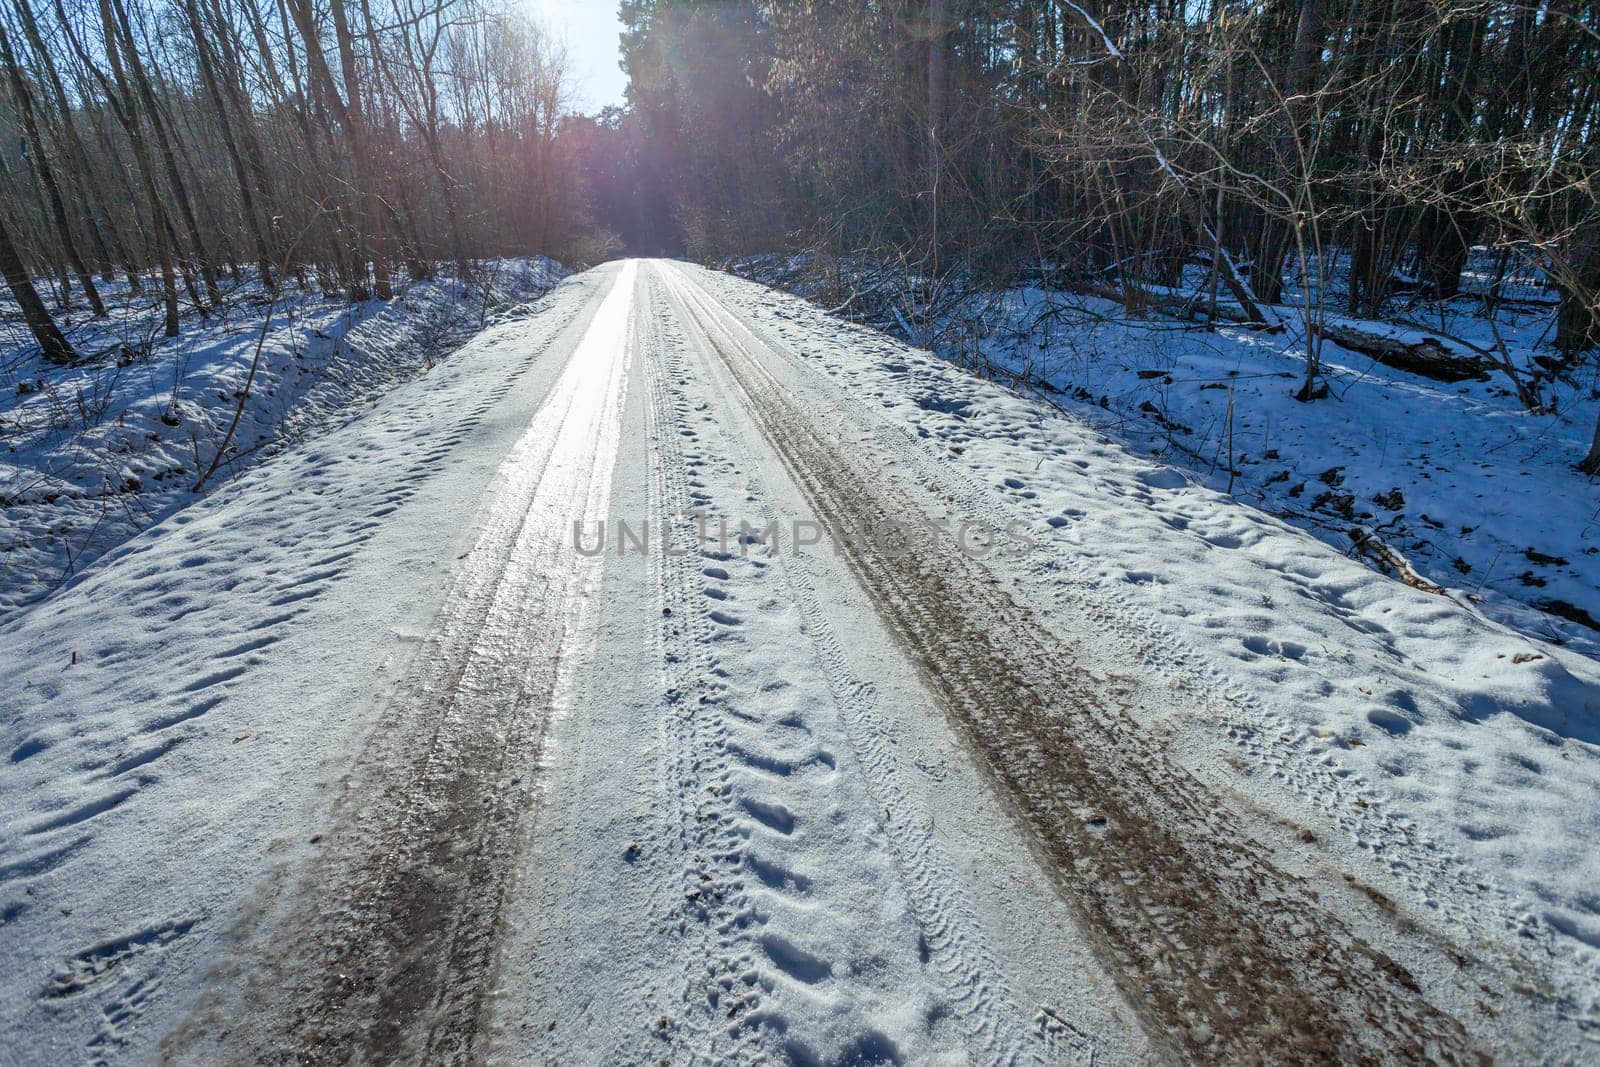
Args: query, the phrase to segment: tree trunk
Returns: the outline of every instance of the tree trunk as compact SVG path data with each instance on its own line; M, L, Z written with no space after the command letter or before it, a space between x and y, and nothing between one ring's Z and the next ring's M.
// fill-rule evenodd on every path
M1421 278L1427 293L1437 299L1450 299L1459 295L1461 274L1466 264L1470 248L1470 240L1464 230L1472 221L1442 207L1424 208L1419 224L1418 245L1421 264Z
M1469 185L1478 166L1453 169L1440 178L1440 185L1432 194L1434 202L1425 207L1419 220L1418 246L1421 278L1428 293L1438 299L1449 299L1459 294L1461 274L1480 223L1473 213L1458 206L1463 190ZM1433 109L1438 113L1443 143L1458 143L1471 122L1482 48L1483 28L1479 19L1459 18L1439 34L1444 66L1437 87L1438 100Z
M448 171L441 148L436 127L423 129L423 136L445 204L447 219L451 234L452 252L456 263L459 283L466 286L471 280L471 269L467 253L467 245L461 224L455 181Z
M46 359L54 363L73 363L77 358L74 349L61 333L38 294L22 262L2 217L0 217L0 270L20 307L26 323L40 345Z
M925 21L923 31L927 35L926 116L925 194L927 198L929 272L934 278L939 275L941 190L943 151L942 145L948 58L948 37L950 30L946 17L946 0L928 0L923 15Z
M384 206L376 188L376 178L371 159L369 136L359 74L354 54L354 38L348 19L344 0L331 0L330 5L345 92L345 125L350 138L357 180L361 193L366 224L364 228L370 243L369 253L374 277L374 293L381 300L392 299L392 290L386 256Z
M25 35L43 70L59 120L52 131L66 161L66 176L75 196L85 230L89 233L104 278L109 281L114 276L113 265L119 262L132 269L133 256L122 244L114 229L110 230L110 242L102 232L100 220L95 214L96 198L87 156L74 124L72 113L52 54L46 47L28 0L13 0L12 6L18 15ZM136 293L142 290L135 275L130 275L131 290Z
M1568 260L1569 268L1561 286L1561 302L1558 313L1556 346L1567 358L1573 358L1583 350L1600 345L1600 290L1600 214L1596 214L1579 225Z
M240 43L230 18L221 11L218 0L211 0L212 24L226 29L219 30L215 40L219 87L226 90L232 100L239 124L234 133L258 192L263 214L263 234L269 246L273 245L271 220L274 204L278 203L275 185L268 167L258 130L252 100L243 87L245 79L240 58ZM252 1L243 5L254 27L259 25L259 19ZM275 87L279 85L277 73L274 65L267 70L269 84Z
M261 62L261 68L281 110L287 111L300 135L304 149L306 172L317 197L326 205L319 214L327 221L326 239L337 271L351 301L358 299L351 255L354 243L350 238L340 198L320 161L322 155L317 128L307 113L306 95L292 46L285 49L284 56L291 80L285 81L274 55L274 47L268 36L265 24L253 2L242 4ZM257 173L258 183L269 200L273 199L271 182L262 157L260 143L252 131L246 143L251 155L251 166ZM285 42L292 40L290 16L282 0L275 5ZM335 276L326 269L326 264L318 264L319 285L326 287Z
M313 88L323 99L344 130L351 148L356 176L359 224L356 235L361 255L372 263L378 298L386 300L393 296L380 242L374 238L374 227L382 227L382 217L371 181L371 171L365 127L360 118L359 78L355 65L352 39L342 0L335 0L333 7L335 27L347 93L354 88L355 94L348 104L341 96L326 63L310 0L289 0L288 7L304 43L307 65Z
M79 251L70 227L63 198L47 156L36 118L32 93L20 69L4 27L0 25L0 60L4 63L29 151L29 163L36 179L44 192L50 216L67 263L72 267L96 317L103 317L107 313L90 272Z
M1277 140L1279 175L1290 201L1301 203L1300 189L1312 178L1307 172L1309 162L1303 154L1315 108L1302 96L1315 91L1318 58L1321 52L1322 34L1318 0L1301 0L1284 83L1282 87L1283 133ZM1253 251L1255 260L1249 278L1255 294L1263 303L1276 304L1282 299L1284 262L1295 239L1295 212L1286 208L1285 216L1264 215Z
M140 126L137 103L128 86L115 36L116 32L109 0L99 0L107 57L116 85L112 86L96 68L90 67L101 80L112 109L130 142L150 206L156 246L162 274L165 310L164 323L165 337L176 337L179 333L179 317L169 218L158 188L153 167ZM64 26L70 26L61 0L56 0L58 14Z
M268 243L262 230L253 192L217 80L216 67L195 0L183 0L183 7L192 31L196 47L197 64L209 98L212 102L239 190L242 212L256 248L259 272L263 285L270 290L275 286Z
M1588 454L1578 465L1578 469L1583 473L1590 476L1600 475L1600 418L1597 418L1596 428Z
M118 29L134 88L140 99L162 155L170 189L178 205L180 216L188 232L189 243L199 267L210 306L216 306L221 300L215 271L202 241L192 203L178 167L175 153L150 82L139 54L126 9L120 0L109 0L110 11L114 12L116 23L106 25L107 33L116 38Z

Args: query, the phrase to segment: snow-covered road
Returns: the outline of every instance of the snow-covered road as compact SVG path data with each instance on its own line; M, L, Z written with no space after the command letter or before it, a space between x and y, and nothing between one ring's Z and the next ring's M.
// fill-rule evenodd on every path
M1048 1062L1578 1059L1595 1055L1600 672L1592 662L1511 633L1457 604L1375 576L1297 531L1128 456L1051 411L760 287L678 263L627 261L569 279L528 317L497 327L353 424L259 468L111 553L82 580L0 629L0 1062L108 1062ZM1531 830L1514 842L1480 831L1488 809Z

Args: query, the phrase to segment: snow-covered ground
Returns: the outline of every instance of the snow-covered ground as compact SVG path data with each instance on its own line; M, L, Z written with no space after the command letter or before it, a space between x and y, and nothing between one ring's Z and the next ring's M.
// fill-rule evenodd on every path
M0 623L0 812L0 1058L102 1062L344 1056L568 1062L1084 1062L1333 1058L1579 1060L1594 1056L1599 1010L1600 666L1487 615L1483 603L1406 586L1181 468L1159 462L1080 418L764 287L683 265L629 262L566 279L525 318L491 327L422 380L399 386L356 419L270 458L107 553L74 584ZM878 536L887 527L937 531L910 554ZM1001 537L993 552L948 533L969 527Z
M1271 714L1242 744L1286 744L1342 781L1343 804L1355 805L1362 789L1375 784L1404 802L1402 824L1446 837L1449 853L1475 855L1487 871L1530 874L1529 899L1556 905L1543 917L1584 945L1600 948L1600 902L1590 889L1600 871L1589 864L1600 813L1590 802L1600 788L1600 671L1593 659L1519 633L1480 614L1474 604L1413 589L1311 540L1290 525L1207 485L1185 465L1157 465L1132 456L1111 435L858 327L836 323L827 346L813 340L824 318L808 306L768 296L740 307L756 321L771 320L779 338L809 353L847 394L874 399L951 464L974 470L1059 541L1059 550L1031 560L1030 579L1069 587L1080 597L1086 587L1129 608L1216 674L1216 682ZM1561 526L1551 518L1566 502L1528 492L1521 515L1503 507L1525 537ZM1326 430L1295 435L1328 451L1339 447ZM1251 432L1286 439L1293 431L1263 421Z
M1110 300L1031 288L977 295L934 324L941 354L969 370L1030 389L1139 454L1179 468L1200 484L1225 491L1393 574L1395 559L1489 615L1529 634L1592 654L1600 653L1600 482L1577 473L1600 414L1600 362L1563 362L1553 348L1555 297L1534 279L1513 280L1492 323L1482 314L1483 301L1470 295L1444 303L1395 299L1391 322L1360 321L1337 313L1343 286L1331 285L1326 321L1412 342L1433 337L1454 354L1488 364L1501 343L1525 380L1535 381L1547 411L1529 413L1501 371L1451 384L1393 369L1327 340L1319 347L1331 395L1308 405L1292 399L1303 381L1305 341L1295 307L1280 309L1287 331L1260 333L1219 323L1216 329L1152 314L1138 321ZM825 287L804 261L767 259L744 262L741 271L836 301L842 286L835 278ZM902 334L919 332L903 315L883 315L883 277L870 273L854 296L874 320ZM1188 292L1204 291L1204 271L1191 266Z
M108 548L195 500L195 487L216 462L208 481L212 486L293 443L309 439L362 410L385 391L424 372L472 334L548 291L566 271L543 258L485 263L473 284L465 287L447 276L401 285L394 300L357 303L287 286L274 297L250 282L227 293L221 307L204 320L190 308L178 339L164 339L156 294L131 295L124 285L106 285L112 316L99 321L82 314L63 316L63 326L84 360L65 368L41 362L6 295L7 321L0 355L0 618L62 586Z
M314 440L271 457L106 553L79 581L0 624L0 656L7 682L0 717L0 952L5 991L0 1012L0 1062L141 1062L181 1022L244 921L270 899L273 880L313 854L333 797L382 707L380 698L433 618L448 570L475 535L471 520L511 445L526 429L561 361L543 358L587 308L591 289L568 282L517 320L487 330L421 379L399 386L358 417Z

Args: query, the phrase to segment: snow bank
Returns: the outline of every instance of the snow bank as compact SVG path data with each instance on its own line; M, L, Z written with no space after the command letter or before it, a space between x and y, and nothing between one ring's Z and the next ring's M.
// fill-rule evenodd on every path
M289 288L273 300L254 282L234 289L211 319L186 316L182 336L165 341L151 295L118 294L110 320L63 321L85 361L71 368L46 365L18 325L0 334L0 592L0 618L49 594L110 548L195 499L195 485L223 451L210 487L291 443L318 435L364 408L392 387L425 372L473 333L549 291L567 272L553 260L538 258L487 263L478 279L464 287L449 276L405 285L392 301L355 303Z
M1484 387L1457 393L1346 363L1330 369L1336 398L1306 407L1286 398L1295 364L1278 337L1200 335L1122 323L1084 324L1033 343L1053 374L1079 368L1104 384L1105 401L1056 397L1069 415L868 330L829 318L794 298L725 281L718 294L836 382L840 402L870 406L958 472L1000 491L1038 534L1040 547L1016 566L1015 580L1063 618L1080 620L1086 641L1137 650L1155 680L1140 680L1213 705L1200 721L1152 721L1193 769L1271 811L1287 813L1351 869L1364 870L1417 919L1547 947L1572 1012L1600 1020L1600 806L1600 664L1512 627L1517 622L1578 642L1582 635L1517 601L1484 581L1481 600L1431 593L1389 578L1306 535L1330 529L1297 510L1293 524L1239 498L1272 503L1330 490L1329 481L1292 471L1345 467L1340 487L1369 512L1368 485L1400 481L1408 514L1450 515L1479 529L1438 539L1450 551L1493 557L1496 541L1558 546L1573 562L1540 567L1562 591L1593 596L1595 555L1575 550L1593 519L1592 491L1579 503L1551 486L1583 487L1566 469L1572 428L1558 416L1526 416ZM1200 385L1234 382L1236 450L1259 458L1239 461L1234 495L1223 492L1224 460L1211 468L1228 393ZM1194 426L1187 434L1129 412L1147 399L1165 399L1164 419Z
M162 1061L156 1042L180 1024L218 963L235 950L253 893L274 900L273 879L320 851L340 785L382 710L391 679L431 624L453 563L478 540L478 513L505 459L567 361L555 344L591 303L593 280L574 279L530 307L527 320L485 330L425 376L393 388L314 442L255 465L115 548L67 589L0 622L0 882L0 1064Z
M1340 551L1394 575L1398 559L1455 597L1530 635L1593 655L1600 653L1600 485L1573 469L1587 450L1600 404L1600 366L1562 365L1544 347L1553 335L1553 308L1526 285L1511 287L1518 302L1501 308L1493 323L1481 316L1481 299L1397 308L1395 323L1331 317L1330 321L1413 343L1430 336L1463 355L1496 349L1496 331L1525 376L1537 375L1550 412L1534 414L1523 408L1504 375L1448 384L1400 371L1327 341L1321 348L1330 397L1306 405L1291 398L1304 376L1304 336L1295 329L1276 335L1162 319L1132 320L1114 301L1028 288L939 302L936 321L923 327L894 312L895 296L870 291L895 282L855 262L837 265L847 282L825 279L794 259L767 257L738 265L740 270L914 341L935 337L937 353L967 369L1043 397L1129 448L1311 532Z

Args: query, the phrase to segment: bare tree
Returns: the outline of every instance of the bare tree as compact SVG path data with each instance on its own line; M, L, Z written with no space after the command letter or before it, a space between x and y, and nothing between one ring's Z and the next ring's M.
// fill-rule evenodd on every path
M76 352L62 334L42 302L17 251L4 220L0 218L0 271L21 309L26 323L38 342L47 360L58 363L70 363L76 360Z
M4 28L0 26L0 62L5 66L12 96L17 106L28 151L28 160L35 179L43 190L55 231L65 257L78 277L79 283L96 316L104 316L106 311L90 271L78 249L68 218L65 202L48 156L35 113L33 94L20 68Z

